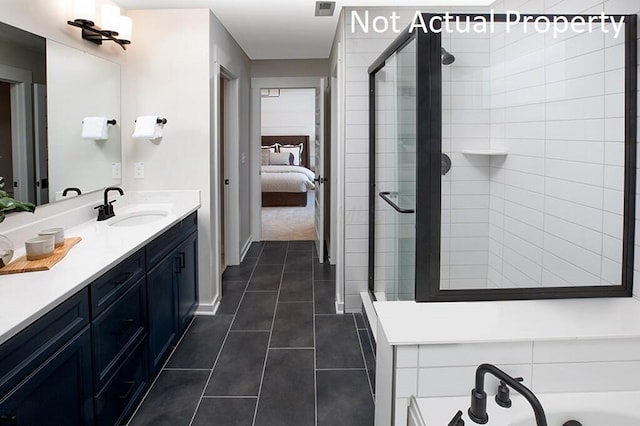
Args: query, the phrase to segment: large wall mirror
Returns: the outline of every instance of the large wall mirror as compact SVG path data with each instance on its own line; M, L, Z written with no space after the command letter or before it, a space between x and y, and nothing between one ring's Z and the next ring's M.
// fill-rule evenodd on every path
M83 194L121 183L120 92L121 69L119 64L38 36L0 22L0 175L6 178L8 192L20 200L33 202L40 205L65 199L64 188L79 188ZM84 117L105 117L117 123L109 126L109 138L105 140L82 139L82 125ZM68 192L67 196L76 195L76 192Z

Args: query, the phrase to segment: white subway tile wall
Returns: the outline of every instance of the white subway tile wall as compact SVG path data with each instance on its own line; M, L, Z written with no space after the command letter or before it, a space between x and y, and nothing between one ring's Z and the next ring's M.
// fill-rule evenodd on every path
M443 181L443 262L442 281L444 285L479 287L486 280L488 286L605 284L619 281L622 194L619 190L622 178L624 129L622 117L623 46L620 41L599 33L577 37L565 33L555 39L550 35L512 32L508 34L495 33L486 39L459 34L442 42L456 57L455 65L443 68L443 151L450 153L454 167ZM390 31L380 35L371 30L366 35L357 24L352 32L351 12L369 10L370 18L398 13L403 29L416 8L345 9L346 123L346 198L359 197L346 208L345 264L349 267L367 267L367 235L349 230L353 226L368 225L367 212L368 207L367 166L358 155L368 154L368 122L364 113L368 108L368 67L396 36ZM499 0L490 6L496 11L517 10L523 13L599 13L624 14L640 12L640 4L626 0ZM508 156L492 158L461 154L462 149L484 149L489 148L508 148ZM348 288L356 292L367 290L367 280L360 276L350 275ZM640 275L640 223L637 219L635 275ZM482 12L485 8L430 8L431 11ZM346 294L356 305L346 305L347 310L360 309L356 294ZM488 266L483 269L477 263L485 257ZM490 66L503 57L503 67ZM640 285L635 285L634 295L640 298ZM488 188L477 182L491 182Z
M396 425L405 425L407 399L412 395L419 397L468 396L474 386L475 370L482 363L494 364L514 377L523 377L525 385L537 393L552 392L575 392L640 390L640 338L573 341L525 342L511 342L444 345L412 345L396 347L395 388ZM486 375L485 391L491 395L496 393L498 382L492 376Z

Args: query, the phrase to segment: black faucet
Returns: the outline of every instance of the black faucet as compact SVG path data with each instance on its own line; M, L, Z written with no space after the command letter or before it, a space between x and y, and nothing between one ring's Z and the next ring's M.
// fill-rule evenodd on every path
M486 424L488 421L488 415L486 411L486 393L484 390L484 375L489 372L494 376L519 393L529 402L534 412L537 426L547 426L546 418L543 407L533 392L517 380L495 366L491 364L480 364L476 370L475 383L475 387L471 393L471 404L468 413L471 420L479 424ZM504 395L504 388L499 392L500 398L496 397L499 404L503 406L509 406L506 402L510 397Z
M108 193L111 191L117 191L122 196L124 195L124 191L118 187L107 187L104 191L104 204L95 207L95 209L98 209L98 216L97 221L103 221L115 216L112 203L113 204L116 200L108 201Z
M75 192L78 194L76 195L81 195L81 191L79 188L75 187L67 187L69 188L65 188L62 194L62 196L66 197L69 192Z

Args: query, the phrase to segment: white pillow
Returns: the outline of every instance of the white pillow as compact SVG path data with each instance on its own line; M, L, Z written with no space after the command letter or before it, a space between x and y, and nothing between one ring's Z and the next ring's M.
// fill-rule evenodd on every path
M284 152L291 153L295 156L294 157L292 165L301 165L301 156L303 149L303 145L302 143L298 145L284 145L280 147L280 152Z
M291 153L287 152L270 152L269 157L269 164L272 165L290 165L291 163Z
M261 165L269 165L271 149L261 149ZM272 151L275 152L275 151L276 150Z

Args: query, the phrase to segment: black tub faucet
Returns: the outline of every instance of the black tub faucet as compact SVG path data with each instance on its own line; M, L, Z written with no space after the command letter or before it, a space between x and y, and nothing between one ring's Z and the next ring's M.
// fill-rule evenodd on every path
M104 191L104 204L95 207L95 209L98 209L98 216L97 221L103 221L115 216L112 203L113 204L116 200L108 201L108 193L111 191L117 191L122 196L124 195L124 191L118 187L107 187Z
M488 415L486 410L487 396L484 390L484 377L486 373L490 373L503 382L503 386L508 386L522 395L530 404L534 412L537 426L547 426L546 417L542 405L532 391L530 390L516 379L512 377L492 364L480 364L476 370L475 383L475 387L471 393L471 404L468 413L471 420L479 424L486 424L488 421ZM496 399L501 406L506 407L510 405L508 394L505 389L501 389Z

